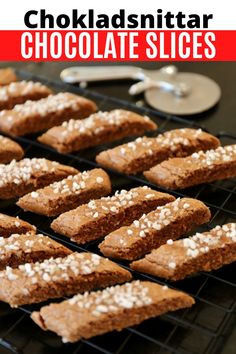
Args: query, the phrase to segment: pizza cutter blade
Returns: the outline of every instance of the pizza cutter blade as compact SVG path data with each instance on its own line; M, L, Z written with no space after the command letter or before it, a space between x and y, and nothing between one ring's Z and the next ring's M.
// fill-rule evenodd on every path
M221 95L221 90L218 84L213 80L206 76L195 73L185 72L179 72L177 75L176 82L180 82L187 87L189 87L188 93L183 95L179 95L175 94L172 90L166 90L162 88L151 87L145 90L144 96L148 104L154 108L163 112L176 115L191 115L203 112L211 108L219 102Z

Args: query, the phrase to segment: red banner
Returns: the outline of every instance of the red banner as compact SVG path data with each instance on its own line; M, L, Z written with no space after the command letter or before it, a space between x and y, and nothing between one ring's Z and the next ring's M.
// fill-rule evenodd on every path
M136 31L114 31L106 30L94 31L90 30L84 31L48 31L44 30L34 31L1 31L0 34L1 49L0 50L0 61L22 61L26 60L41 61L65 60L86 61L90 60L97 61L185 61L236 61L236 31L223 30L219 31L173 31L169 30L163 31L148 31L144 30Z

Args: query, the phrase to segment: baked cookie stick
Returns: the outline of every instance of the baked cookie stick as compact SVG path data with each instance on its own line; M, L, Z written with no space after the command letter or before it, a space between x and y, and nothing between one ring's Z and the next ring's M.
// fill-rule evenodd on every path
M26 158L18 162L14 160L8 165L0 164L0 199L9 199L21 196L34 190L45 186L55 181L61 180L69 175L73 175L78 173L78 170L72 167L60 164L58 162L47 160L43 158ZM32 194L33 197L37 195Z
M51 226L54 231L70 238L77 243L82 244L99 238L107 234L124 225L129 225L134 220L139 217L144 213L148 212L154 209L159 205L163 205L175 199L174 197L168 194L160 193L145 186L132 189L129 191L123 190L120 192L116 192L114 196L93 200L88 203L68 212L62 214L52 222Z
M18 79L13 69L11 68L3 68L5 69L0 69L0 87L6 85L11 84L9 83L14 82Z
M140 137L126 144L120 145L112 149L106 150L97 155L96 160L98 163L105 167L113 169L126 174L135 174L144 171L161 162L169 158L178 156L179 157L184 157L200 150L208 150L213 148L217 148L220 144L219 140L214 136L204 132L200 129L183 128L165 132L164 134L161 134L154 138L144 137Z
M14 217L10 216L0 213L0 236L3 237L8 237L12 235L13 234L24 234L28 232L33 233L35 233L36 229L36 227L32 225L27 222L22 220L17 217Z
M146 116L142 116L133 112L120 109L118 109L108 112L99 112L92 115L82 121L77 121L73 119L68 122L64 122L61 126L54 127L38 138L39 141L54 148L61 153L66 153L76 151L83 149L118 140L128 136L140 135L146 131L158 129L157 128L156 124Z
M89 338L115 330L119 331L124 328L139 324L147 319L161 315L167 312L190 307L194 304L194 299L188 295L182 292L173 290L155 283L149 282L133 281L133 282L108 288L102 291L93 292L82 295L77 295L70 299L58 304L52 304L42 307L39 312L33 312L31 316L34 321L44 330L50 330L61 336L63 342L75 342L83 338Z
M9 303L11 307L16 307L23 305L45 301L49 299L73 295L77 293L88 291L99 288L104 288L111 285L118 284L131 280L132 276L129 272L116 264L100 256L86 252L87 253L73 253L63 258L53 258L31 264L27 263L15 269L9 267L5 270L0 272L0 300Z
M71 253L71 251L62 245L44 235L37 235L30 233L25 234L14 234L7 238L0 237L0 270L2 270L8 266L15 268L21 264L39 261L49 258L54 257L63 257Z
M21 104L29 100L35 101L48 96L53 92L47 86L43 85L39 82L27 81L20 81L18 82L14 82L10 84L0 88L0 110L7 109L11 109L17 104Z
M133 260L141 257L155 248L159 247L169 239L177 239L197 226L205 223L209 221L211 216L209 209L202 202L195 199L187 198L182 198L157 208L148 214L144 214L139 220L136 220L129 226L122 227L109 234L99 246L100 250L105 256L129 260Z
M23 158L24 154L24 152L20 145L14 141L8 138L1 135L0 136L0 164L3 164L11 162L14 158L14 160L19 160Z
M214 150L209 150L206 152L201 152L195 153L188 157L182 158L175 158L167 160L143 173L147 179L156 184L171 189L181 189L204 183L211 182L236 176L236 145L228 145L230 146L220 147Z
M19 199L18 203L16 204L25 210L48 216L55 216L77 207L82 204L89 202L93 198L98 198L107 195L111 192L111 183L109 177L106 172L101 169L94 169L89 171L85 171L76 175L67 177L67 178L35 191L32 197L32 192Z
M72 118L77 119L81 119L86 117L97 110L97 107L95 103L87 99L67 92L55 94L37 101L28 101L23 104L17 105L12 110L3 110L0 114L0 131L2 131L9 135L16 136L20 136L41 131L52 127Z
M174 281L182 279L196 272L203 271L209 271L220 268L224 265L236 261L236 223L232 223L221 226L218 226L208 232L202 233L203 234L198 233L191 237L176 241L169 239L166 244L148 254L143 259L136 261L131 264L131 268L139 271L157 276Z

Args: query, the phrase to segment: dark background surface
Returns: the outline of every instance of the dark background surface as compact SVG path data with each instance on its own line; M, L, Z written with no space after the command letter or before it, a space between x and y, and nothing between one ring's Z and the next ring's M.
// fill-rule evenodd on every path
M220 86L222 90L222 97L218 105L212 109L200 115L188 117L193 120L194 120L214 133L221 131L226 131L236 135L236 62L227 62L223 63L219 62L181 62L176 64L180 71L187 71L196 72L210 77L216 81ZM88 63L59 62L35 63L30 62L22 63L9 63L1 62L0 67L10 66L14 68L25 70L47 78L60 80L59 75L62 69L74 65L87 65ZM87 88L103 94L134 102L144 100L142 95L136 98L129 96L128 91L129 86L132 84L132 81L117 81L115 82L107 82L90 84ZM235 353L235 340L236 334L234 330L224 344L221 354L228 354ZM148 69L157 69L168 64L159 62L155 63L146 63L142 62L133 64ZM89 65L103 65L100 63L89 63Z
M220 86L222 90L222 96L219 104L210 110L198 115L190 116L189 119L192 119L204 126L214 133L221 131L227 131L236 134L236 62L176 62L175 64L180 71L186 71L199 73L208 76L216 81ZM56 79L60 80L59 75L62 69L74 65L103 65L103 63L87 63L65 62L48 62L44 63L40 62L36 63L31 62L11 63L1 62L0 67L10 66L32 72L38 75L44 76L52 79ZM135 98L128 95L128 88L134 81L126 81L106 82L89 84L88 88L97 92L111 96L134 102L143 100L143 96L135 97ZM169 63L166 62L143 62L139 63L137 62L132 64L134 65L149 69L157 69ZM114 65L117 63L113 63L107 65Z

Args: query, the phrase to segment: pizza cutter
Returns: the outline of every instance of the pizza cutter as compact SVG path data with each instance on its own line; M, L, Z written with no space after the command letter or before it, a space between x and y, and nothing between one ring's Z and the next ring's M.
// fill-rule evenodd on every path
M169 65L157 70L148 70L133 66L84 66L67 68L61 72L61 79L65 82L70 83L100 81L122 79L140 80L129 88L129 94L136 95L144 92L145 99L149 105L156 109L170 114L181 115L190 115L203 112L213 107L219 100L221 96L221 90L218 84L213 80L206 76L197 73L185 72L179 72L175 65Z

